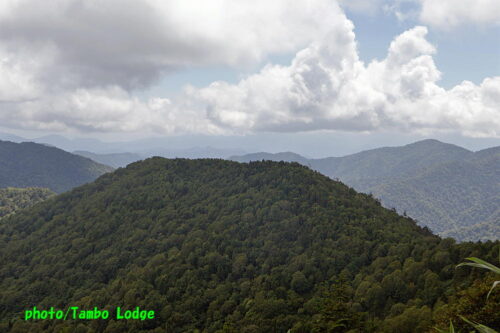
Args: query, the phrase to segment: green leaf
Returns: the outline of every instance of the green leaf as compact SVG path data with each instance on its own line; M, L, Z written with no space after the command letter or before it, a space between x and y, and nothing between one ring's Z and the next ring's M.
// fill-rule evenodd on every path
M465 259L473 262L471 263L462 263L458 265L457 266L457 267L466 266L476 267L486 269L491 271L497 274L500 274L500 268L497 267L485 261L478 258L472 257L470 257Z
M463 320L467 323L475 328L478 332L483 333L498 333L497 331L484 325L470 321L464 317L460 316L462 320Z
M488 299L491 293L495 287L499 284L500 284L500 281L495 281L492 286L490 290L487 295L487 299Z
M485 261L475 257L470 257L465 259L473 262L471 263L462 263L458 265L457 266L457 267L466 266L476 267L486 269L500 275L500 268L497 267ZM500 282L500 281L495 281L487 295L487 299L488 299L491 293ZM500 255L500 250L499 252L499 257Z
M455 333L455 330L452 322L450 319L450 325L448 329L449 330L443 330L438 328L434 328L440 333Z

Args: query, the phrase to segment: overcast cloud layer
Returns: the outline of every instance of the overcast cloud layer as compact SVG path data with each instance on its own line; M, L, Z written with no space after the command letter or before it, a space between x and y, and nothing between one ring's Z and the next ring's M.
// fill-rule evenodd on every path
M387 129L400 129L413 132L455 131L470 136L500 137L500 77L486 78L479 86L467 81L446 91L437 84L441 75L432 58L437 49L426 40L427 28L419 25L394 38L385 59L365 64L359 60L352 24L335 2L328 0L290 1L278 0L273 1L197 0L170 1L150 0L144 1L120 0L93 1L59 0L41 3L33 0L0 1L0 122L5 126L28 129L130 132L231 134L265 131L288 132L327 129L355 131L379 131ZM184 93L173 100L154 98L144 101L134 97L134 89L149 86L168 72L186 67L223 64L237 67L259 62L269 54L297 52L290 66L266 65L261 71L234 84L215 82L204 88L186 87ZM463 20L470 23L499 24L498 1L482 0L489 11L462 11L455 1L440 1L440 8L430 8L439 2L422 0L420 17L423 22L438 27L444 19L449 29Z

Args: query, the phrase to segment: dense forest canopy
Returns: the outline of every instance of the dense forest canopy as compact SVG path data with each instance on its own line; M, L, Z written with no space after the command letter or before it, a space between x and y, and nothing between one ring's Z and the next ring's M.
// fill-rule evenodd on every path
M12 214L18 210L30 207L37 203L41 202L45 200L50 197L55 195L55 193L48 189L44 188L0 188L0 218Z
M432 231L444 237L452 237L460 241L495 240L500 239L500 209L499 205L500 169L500 147L495 147L475 152L453 145L434 140L423 140L406 146L379 148L341 157L333 157L318 159L308 159L294 153L280 153L276 154L260 153L231 157L236 161L245 162L263 160L298 162L322 173L334 179L338 179L360 192L369 193L380 199L385 207L397 209L400 214L405 213L417 220L418 224L429 227Z
M441 239L409 218L382 207L377 200L296 163L257 162L246 164L220 160L195 160L152 158L101 176L97 181L80 187L0 221L0 331L23 332L293 332L433 332L432 326L445 326L462 315L493 327L500 327L499 293L494 293L485 301L493 277L480 270L468 267L455 268L465 257L476 256L495 263L499 252L500 242L468 243L457 244L451 239ZM70 305L90 309L140 308L155 310L155 320L135 321L101 320L83 321L22 321L23 311L31 307L64 309Z

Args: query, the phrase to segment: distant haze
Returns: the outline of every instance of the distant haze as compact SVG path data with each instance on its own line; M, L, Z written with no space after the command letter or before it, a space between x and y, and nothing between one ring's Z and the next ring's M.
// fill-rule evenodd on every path
M0 139L17 142L30 141L52 145L70 152L77 151L86 151L103 154L118 153L139 153L143 155L158 155L170 157L175 157L176 153L188 154L192 157L217 157L226 158L233 155L258 152L268 152L273 153L289 151L297 153L310 158L316 158L347 155L370 149L388 146L399 146L430 138L457 145L473 151L500 145L500 139L494 138L474 138L466 137L455 134L446 134L429 136L399 133L401 132L368 134L360 133L337 132L279 133L262 133L258 135L232 136L219 136L195 135L136 138L124 136L78 137L70 138L65 136L18 132L14 134L0 129Z

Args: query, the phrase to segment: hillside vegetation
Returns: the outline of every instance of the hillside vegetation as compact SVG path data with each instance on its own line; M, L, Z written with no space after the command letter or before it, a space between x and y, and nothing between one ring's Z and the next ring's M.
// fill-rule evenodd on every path
M500 146L473 153L463 148L433 140L425 140L401 147L380 148L342 157L335 157L320 159L307 159L292 153L269 154L261 153L232 157L234 161L245 162L258 160L295 161L312 168L332 178L337 179L361 192L372 193L375 197L380 198L383 205L388 208L396 208L398 212L407 214L418 221L420 225L429 227L433 232L446 237L451 235L458 240L500 240L500 160Z
M499 293L491 294L489 302L483 302L492 280L482 271L467 267L454 269L465 257L476 256L493 262L498 256L500 242L455 244L451 239L442 239L416 225L414 221L382 207L378 201L298 164L263 162L244 164L219 160L195 160L152 158L102 176L95 182L80 187L0 221L0 329L16 332L209 332L431 332L434 325L440 325L461 314L492 327L499 327ZM155 311L157 319L141 321L106 320L76 321L47 320L30 322L21 319L23 311L29 307L66 309L70 305L90 309L142 308ZM466 299L457 293L473 291L474 295ZM455 299L464 299L459 308Z
M55 195L55 193L48 189L42 188L9 188L1 189L0 187L0 218L11 214L21 209L27 208L32 206L37 203L41 202Z
M113 168L95 162L87 158L72 154L57 148L29 142L17 143L5 141L0 141L0 188L13 187L37 187L48 188L57 193L63 192L85 183L91 182L104 173L112 171Z

